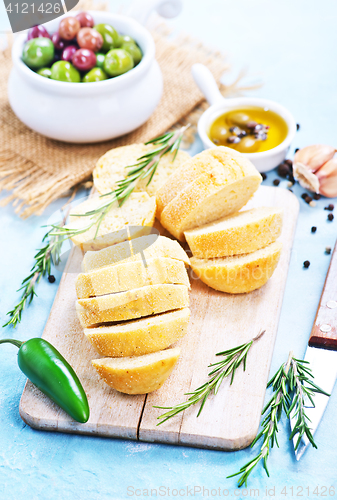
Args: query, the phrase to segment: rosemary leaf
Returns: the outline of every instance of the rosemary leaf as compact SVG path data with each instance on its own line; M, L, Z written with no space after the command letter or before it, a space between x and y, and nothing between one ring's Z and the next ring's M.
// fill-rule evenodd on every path
M246 359L249 351L254 342L258 340L266 331L263 331L253 339L245 344L216 354L215 356L224 355L225 359L216 363L210 364L209 367L217 366L208 375L210 379L192 392L186 393L184 394L190 396L186 401L170 407L154 406L152 407L170 411L168 411L157 417L161 421L156 425L161 425L169 419L175 416L186 409L200 402L201 400L201 405L197 414L197 418L199 416L205 404L208 397L212 392L216 395L224 378L231 376L230 384L232 384L237 369L243 361L244 370L246 366Z

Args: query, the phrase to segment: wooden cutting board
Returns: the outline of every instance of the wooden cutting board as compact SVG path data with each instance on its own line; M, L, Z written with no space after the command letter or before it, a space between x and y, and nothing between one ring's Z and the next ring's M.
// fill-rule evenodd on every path
M276 335L299 206L297 198L286 189L261 186L249 204L249 208L255 206L275 206L284 208L284 223L281 238L283 248L280 261L274 274L267 284L260 289L244 295L230 295L213 290L191 276L192 289L190 295L191 318L188 333L179 343L182 353L175 370L159 391L147 395L131 396L116 392L101 380L91 365L91 360L100 357L86 339L77 318L74 305L76 298L74 282L82 260L81 251L76 248L71 253L58 290L43 336L59 350L75 369L88 396L91 415L87 424L78 424L54 404L27 380L20 404L20 415L26 423L37 429L129 439L142 441L167 443L225 450L233 450L247 447L253 440L258 430ZM186 399L185 393L197 388L207 380L208 365L216 360L215 353L242 344L257 335L262 330L266 330L264 336L254 344L249 352L246 372L238 368L233 384L229 386L229 380L224 381L216 397L210 396L200 416L196 418L198 405L189 409L159 426L157 417L163 412L152 405L170 406Z

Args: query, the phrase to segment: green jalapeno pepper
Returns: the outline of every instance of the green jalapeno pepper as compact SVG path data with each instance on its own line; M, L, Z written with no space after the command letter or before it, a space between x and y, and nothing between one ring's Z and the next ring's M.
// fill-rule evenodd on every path
M18 356L18 365L21 370L33 384L58 405L75 420L81 423L85 423L89 418L89 407L87 397L79 379L73 369L58 351L50 343L43 339L39 338L32 338L25 342L12 339L1 339L0 343L10 343L19 347Z

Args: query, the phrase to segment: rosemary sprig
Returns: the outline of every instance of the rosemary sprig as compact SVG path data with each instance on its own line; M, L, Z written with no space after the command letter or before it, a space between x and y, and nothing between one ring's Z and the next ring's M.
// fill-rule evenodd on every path
M306 403L308 399L314 408L315 406L313 399L314 394L317 393L325 394L327 396L331 396L321 389L312 381L313 375L311 369L306 365L310 364L306 361L292 358L288 378L290 389L293 393L293 399L291 404L287 411L287 415L293 419L297 418L289 438L291 441L297 433L299 435L294 448L296 452L304 433L313 447L318 448L314 440L308 423L310 420L305 413Z
M69 238L87 231L96 224L95 238L97 237L100 226L104 218L116 202L121 206L123 205L137 186L138 182L149 177L147 185L150 183L157 169L160 159L165 155L169 153L174 153L172 161L174 161L178 152L184 132L190 126L187 125L174 132L169 132L145 143L146 145L153 144L155 148L137 159L137 163L124 167L129 170L125 178L117 181L115 190L101 196L101 198L106 197L108 200L99 207L81 214L71 214L80 217L89 217L88 225L83 228L76 229L71 229L54 225L50 235L66 236Z
M297 418L295 425L289 439L291 440L297 433L299 436L295 447L295 451L305 433L312 445L317 448L307 422L309 420L305 413L305 397L308 397L312 405L315 406L312 396L316 393L320 393L329 396L326 392L321 389L312 381L313 376L307 361L299 360L293 357L293 353L290 352L286 363L283 363L279 369L267 384L267 388L272 386L273 392L273 396L262 411L262 415L266 414L262 422L262 429L251 444L252 448L263 435L263 440L259 454L254 458L243 466L238 472L226 477L229 478L240 475L238 483L239 488L243 485L247 486L248 477L261 460L269 478L269 473L267 465L267 460L271 450L276 442L278 448L279 446L277 439L278 428L278 424L283 412L284 412L289 419L292 410Z
M283 410L287 411L290 404L290 399L287 388L287 378L291 360L292 354L290 352L287 363L284 363L268 383L267 387L273 386L273 395L262 411L262 415L266 414L262 422L262 429L251 444L251 448L263 435L263 441L260 452L257 456L246 464L238 471L238 472L226 477L230 478L241 474L237 485L240 487L244 484L247 486L248 477L261 460L269 478L269 473L267 465L267 460L271 450L275 443L279 447L277 439L278 427L277 423L280 419Z
M21 286L17 291L23 290L20 300L11 311L6 314L11 318L2 326L4 327L11 325L15 328L21 321L23 311L27 304L28 306L37 295L35 289L36 285L40 282L41 278L47 274L50 275L52 259L56 265L59 263L60 259L61 250L64 238L57 236L50 236L50 231L43 236L42 242L47 241L47 242L43 247L39 249L34 257L35 261L30 274L22 281ZM64 225L68 215L68 211L60 224Z
M120 206L122 206L136 187L137 183L141 180L149 177L147 185L150 183L156 171L160 160L165 154L174 153L172 163L175 159L184 133L189 126L187 125L174 132L169 132L147 142L146 144L152 144L156 147L138 159L136 164L124 168L130 169L125 179L118 181L116 189L102 196L103 197L109 197L108 201L96 209L80 214L71 214L75 216L88 218L88 224L80 228L66 228L65 224L69 211L60 224L50 224L51 229L45 234L42 241L48 241L34 256L35 262L31 270L31 274L22 281L21 286L17 291L23 290L20 301L15 306L12 310L7 313L11 318L3 326L11 325L15 328L21 320L23 311L26 305L29 305L37 294L35 288L43 276L50 274L51 264L51 260L58 264L60 257L63 242L72 237L84 233L96 225L95 238L97 237L100 226L104 218L113 206L117 200Z
M185 394L190 396L185 402L169 407L154 406L154 408L169 410L156 418L162 420L156 425L160 425L169 419L175 416L186 409L196 404L201 401L201 403L197 416L199 416L203 408L208 397L212 392L216 395L220 387L223 380L231 374L230 386L233 382L237 368L243 363L243 369L246 370L246 362L248 353L253 343L259 339L266 331L263 331L250 341L246 343L231 349L217 353L216 356L225 356L225 359L209 365L209 367L216 367L207 375L211 378L204 384L193 391Z

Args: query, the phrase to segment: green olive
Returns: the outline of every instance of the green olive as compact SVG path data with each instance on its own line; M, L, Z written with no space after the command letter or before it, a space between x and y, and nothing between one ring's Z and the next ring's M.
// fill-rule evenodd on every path
M235 111L231 113L228 113L227 118L228 123L240 126L244 126L246 123L250 121L250 119L248 115L244 113Z
M123 49L112 49L106 54L104 62L104 69L106 73L110 76L115 77L127 72L134 67L133 59L131 55Z
M112 49L118 47L120 42L120 36L116 29L111 26L112 25L102 23L94 26L94 29L100 33L102 35L103 39L103 45L101 49L103 52L107 52Z
M70 62L66 61L56 61L51 68L51 79L66 82L72 82L77 83L81 81L80 73Z
M105 54L100 53L96 53L96 66L102 69L103 69L104 66Z
M132 43L136 44L135 40L131 37L128 35L120 35L121 43L121 44L126 43L132 42Z
M22 59L25 64L32 69L38 69L49 65L53 61L54 57L54 46L52 42L49 38L40 37L32 39L25 43L22 55Z
M242 138L240 142L237 146L236 148L239 152L246 153L253 153L257 151L259 147L259 143L251 136L247 136L243 138Z
M210 133L210 137L213 142L217 145L224 145L228 146L227 141L228 138L231 134L229 130L224 124L218 123L214 123L211 128Z
M37 75L38 74L42 76L47 78L51 78L51 69L47 67L45 67L40 69L37 71Z
M97 67L96 67L92 69L83 77L82 82L87 83L92 82L96 82L105 80L108 78L106 74L101 68Z
M141 61L142 57L142 53L139 47L134 42L130 41L128 42L123 42L121 48L125 50L130 53L133 59L134 63L134 65L136 65Z

